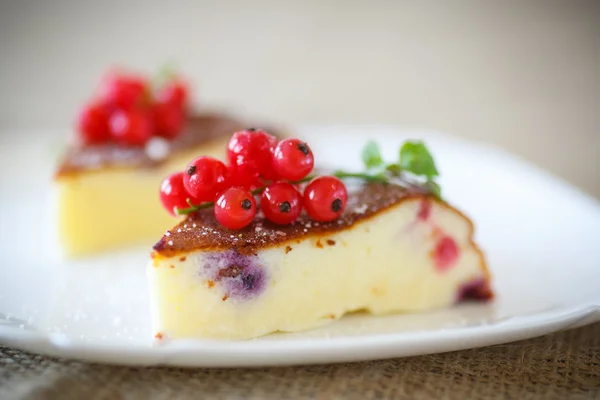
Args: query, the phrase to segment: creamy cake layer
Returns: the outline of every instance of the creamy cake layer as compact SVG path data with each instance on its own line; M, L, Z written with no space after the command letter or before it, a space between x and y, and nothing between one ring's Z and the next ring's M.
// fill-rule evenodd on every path
M407 190L397 185L366 185L351 194L346 211L339 220L324 224L317 223L304 216L293 226L275 226L259 218L249 227L240 231L229 231L215 223L207 211L191 217L167 233L155 247L153 258L147 268L153 305L154 329L158 337L175 338L209 337L214 338L250 338L276 331L295 331L308 329L338 318L351 311L364 310L377 314L420 311L449 306L466 297L488 299L492 297L488 273L482 253L472 241L473 226L467 218L451 207L415 190Z

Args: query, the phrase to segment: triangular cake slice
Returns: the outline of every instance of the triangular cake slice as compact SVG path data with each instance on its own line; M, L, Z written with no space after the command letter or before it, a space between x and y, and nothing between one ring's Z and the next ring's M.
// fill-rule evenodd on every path
M141 147L125 147L110 142L97 145L74 146L69 149L61 161L55 179L58 190L58 203L60 236L66 254L70 256L82 256L122 248L151 240L173 224L173 219L169 214L162 212L162 207L156 195L160 182L170 171L184 168L191 158L198 154L223 158L227 143L232 132L243 129L252 124L222 113L203 112L194 114L188 118L181 135L170 142L156 137ZM277 130L274 135L283 136ZM153 214L153 218L146 217Z
M488 300L493 296L484 256L473 240L473 225L469 219L450 205L416 188L408 189L398 184L364 184L350 191L347 207L341 217L331 222L319 223L302 214L296 222L287 226L274 225L258 215L250 225L240 231L231 231L216 222L211 210L201 210L167 232L155 246L147 269L150 286L155 336L159 338L210 338L237 339L252 338L278 331L301 331L335 320L352 311L365 310L374 314L423 311L449 307L465 299Z

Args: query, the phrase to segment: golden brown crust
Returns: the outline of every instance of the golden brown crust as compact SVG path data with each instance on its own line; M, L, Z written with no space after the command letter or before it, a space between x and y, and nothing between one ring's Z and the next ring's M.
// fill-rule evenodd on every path
M119 146L113 143L90 146L75 146L68 149L57 172L56 177L70 176L89 171L102 171L109 168L151 168L159 166L168 161L170 157L179 153L215 140L224 140L236 131L247 128L247 124L230 116L219 113L199 113L189 117L184 132L174 140L163 143L167 145L167 153L165 157L154 157L147 147L129 147ZM282 136L277 132L267 129L271 133L277 136Z
M276 225L266 220L259 214L249 226L243 229L233 231L222 226L215 220L212 209L204 209L189 217L169 231L162 238L154 247L155 253L168 257L197 250L207 250L216 251L228 249L234 249L243 254L254 254L265 248L296 242L312 236L319 236L348 229L360 221L366 220L410 198L430 196L420 187L407 188L396 184L364 184L355 190L351 190L345 211L339 218L331 222L321 223L315 221L303 212L295 223L287 225Z

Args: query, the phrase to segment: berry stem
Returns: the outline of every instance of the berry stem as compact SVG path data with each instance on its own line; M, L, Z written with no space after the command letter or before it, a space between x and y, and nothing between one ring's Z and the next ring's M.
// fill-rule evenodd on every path
M385 183L389 182L389 178L382 174L374 174L376 175L365 173L359 173L340 171L335 171L332 175L336 177L341 179L348 178L355 178L362 179L369 182L376 182Z
M187 214L196 210L207 208L209 208L214 205L214 202L206 202L198 205L194 205L189 198L186 200L189 206L189 208L178 210L180 209L176 209L176 214L179 215ZM192 210L193 211L186 212L184 212L188 210Z

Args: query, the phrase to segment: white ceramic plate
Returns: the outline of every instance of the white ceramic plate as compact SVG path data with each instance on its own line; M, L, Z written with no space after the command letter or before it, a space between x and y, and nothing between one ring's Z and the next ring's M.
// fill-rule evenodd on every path
M300 131L312 145L317 159L332 165L358 169L360 147L370 137L383 144L385 156L393 159L402 140L407 137L425 138L433 151L443 174L441 182L446 198L470 215L476 223L476 237L487 254L493 275L497 299L488 305L465 305L452 309L423 314L383 316L351 315L322 328L303 333L271 335L250 341L183 341L157 346L152 343L144 268L151 243L144 248L76 261L62 260L56 240L51 182L57 137L4 131L0 144L0 245L4 258L0 270L0 343L44 354L102 362L137 365L224 366L255 366L352 361L406 356L463 349L523 339L600 320L600 205L595 200L500 150L435 134L414 132L399 132L391 127L307 127Z

